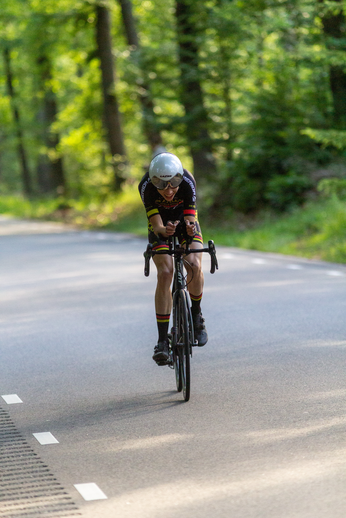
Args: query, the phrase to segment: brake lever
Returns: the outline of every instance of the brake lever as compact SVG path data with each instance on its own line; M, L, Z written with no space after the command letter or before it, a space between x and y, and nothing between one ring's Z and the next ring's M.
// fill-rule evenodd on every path
M146 251L143 254L145 259L144 274L147 278L149 276L150 272L150 259L152 256L152 251L153 245L150 243L148 243Z

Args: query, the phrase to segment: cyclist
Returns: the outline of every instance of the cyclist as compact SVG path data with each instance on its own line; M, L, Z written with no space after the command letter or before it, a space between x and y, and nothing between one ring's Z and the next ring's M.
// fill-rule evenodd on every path
M186 235L193 239L189 247L193 249L203 248L203 241L200 226L197 220L196 199L196 184L193 176L185 169L177 156L166 151L155 156L150 163L149 170L143 177L139 185L139 191L146 210L148 221L148 238L155 251L168 249L168 238L177 232L179 241L183 246L186 241ZM173 273L173 263L171 255L154 255L153 259L157 269L157 284L155 294L155 305L158 333L158 342L154 349L153 359L160 365L164 365L169 356L168 333L170 316L172 305L171 285ZM203 346L209 341L200 306L203 292L204 280L202 269L202 254L195 253L188 256L185 262L187 273L187 283L192 305L191 309L196 340L199 346Z

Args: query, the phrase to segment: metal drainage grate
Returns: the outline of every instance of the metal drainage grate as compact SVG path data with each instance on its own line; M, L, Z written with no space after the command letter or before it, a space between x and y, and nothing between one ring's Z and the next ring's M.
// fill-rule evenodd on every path
M22 437L16 428L7 412L0 407L0 518L32 518L41 517L54 518L80 516L77 507L61 485L50 472L49 468L45 465Z

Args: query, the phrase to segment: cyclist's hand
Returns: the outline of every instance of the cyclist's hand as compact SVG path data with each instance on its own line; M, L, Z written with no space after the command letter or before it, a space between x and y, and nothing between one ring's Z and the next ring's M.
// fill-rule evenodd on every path
M174 235L176 228L177 224L178 226L179 221L178 220L174 222L168 221L166 227L166 232L167 236L171 236Z
M195 236L196 232L196 227L195 222L190 221L186 219L185 220L186 228L188 236L193 237Z

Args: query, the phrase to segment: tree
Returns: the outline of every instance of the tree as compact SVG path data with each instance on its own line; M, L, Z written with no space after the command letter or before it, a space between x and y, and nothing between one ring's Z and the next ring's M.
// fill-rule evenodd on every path
M215 161L213 155L213 147L212 140L209 133L209 121L207 111L205 107L199 67L199 62L197 37L198 31L196 21L197 13L195 9L195 3L191 0L176 0L176 19L181 85L181 101L185 110L185 117L186 133L192 156L194 165L194 173L202 181L201 183L205 185L207 181L215 181L216 167Z
M21 166L22 180L24 193L29 196L32 192L32 186L30 173L28 165L26 151L24 145L23 132L22 130L20 113L17 104L17 97L13 83L13 77L11 63L11 53L9 47L5 46L3 51L5 66L5 70L7 81L7 90L11 100L11 104L17 139L17 145L19 160Z
M323 29L326 39L326 44L327 48L330 52L331 63L329 68L330 84L333 102L333 122L335 129L343 130L346 129L346 74L344 62L344 54L346 50L346 20L343 8L343 0L335 0L333 3L322 0L318 1L325 7L321 13L321 17Z
M43 151L39 154L37 170L39 190L44 193L48 193L63 194L66 189L65 177L63 167L62 157L56 152L60 141L59 134L52 129L53 124L56 122L58 109L57 106L56 97L51 85L52 79L51 65L49 56L45 52L44 48L41 44L39 56L37 58L39 74L39 81L41 88L42 95L41 106L38 114L38 118L41 129L41 137L42 141L45 145Z
M151 147L152 153L160 146L162 146L162 137L157 125L154 111L154 107L148 79L145 75L145 68L142 61L140 44L135 21L132 10L132 5L131 0L119 0L121 8L123 23L128 44L132 50L132 56L137 66L140 76L138 79L139 86L137 90L139 102L142 108L143 116L143 127L144 133Z
M102 79L102 86L104 105L104 118L110 151L112 156L112 163L114 171L114 189L119 191L125 179L124 172L126 166L126 154L122 130L120 114L117 97L115 91L115 72L114 57L112 51L111 22L109 9L102 5L96 5L96 39Z

